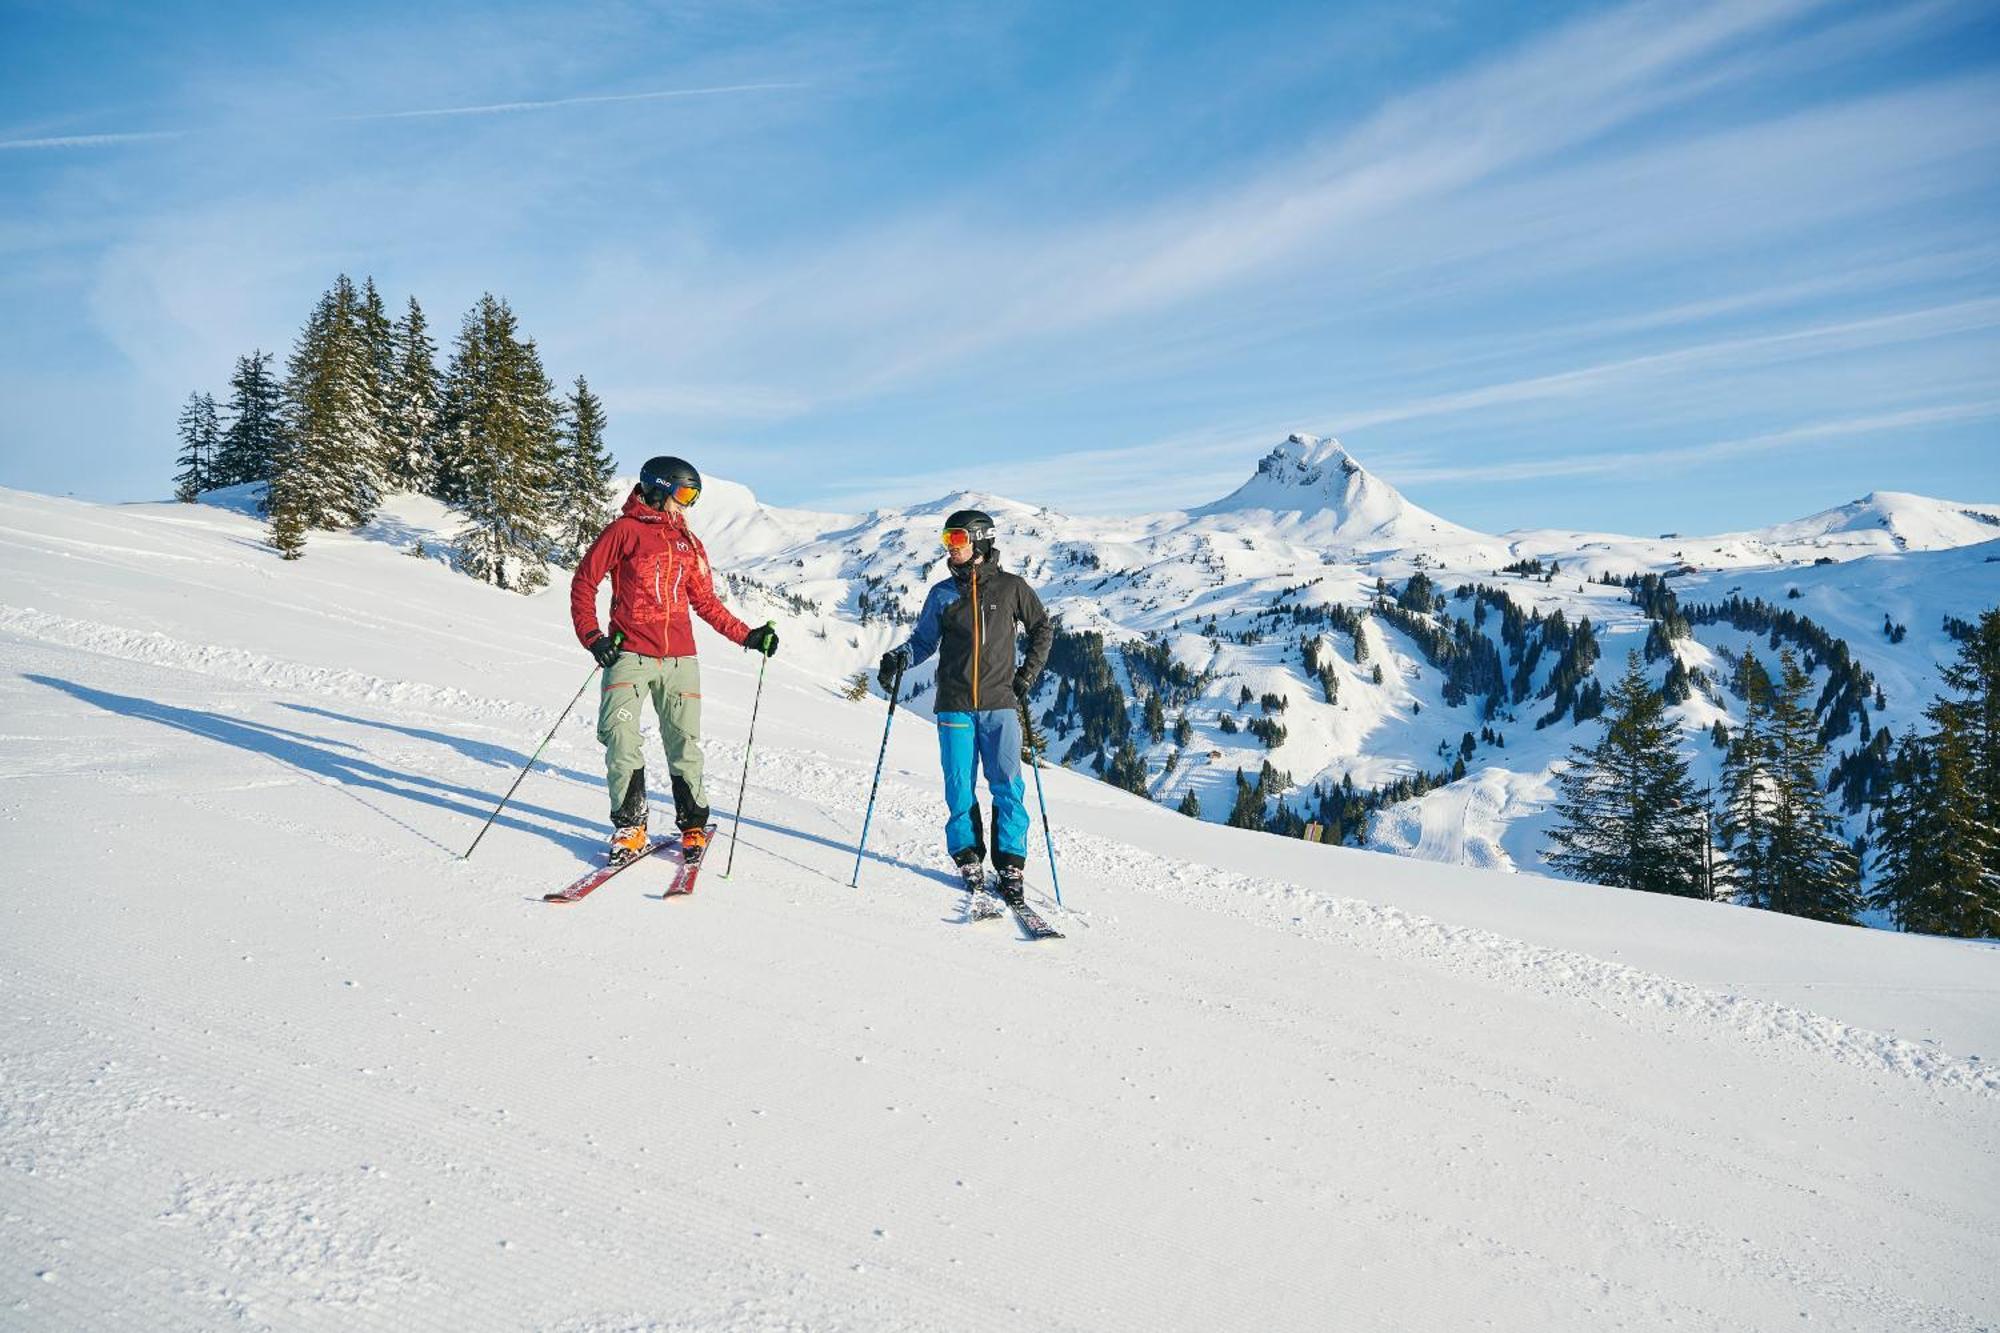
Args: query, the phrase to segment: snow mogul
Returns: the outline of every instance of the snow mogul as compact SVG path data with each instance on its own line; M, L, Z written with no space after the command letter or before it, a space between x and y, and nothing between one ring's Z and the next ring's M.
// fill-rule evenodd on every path
M614 862L630 859L648 846L648 804L641 730L641 716L648 700L659 718L685 863L696 864L705 849L709 809L705 796L700 738L701 692L690 608L733 643L769 656L777 650L778 636L769 625L751 628L731 614L715 594L705 549L687 526L685 512L697 502L703 485L699 472L683 459L666 455L648 460L620 515L596 539L574 573L569 596L577 638L603 668L597 737L605 746L612 829L609 858ZM599 629L596 612L597 589L608 572L613 582L609 632Z
M995 549L993 519L981 511L966 509L951 513L941 534L949 565L948 576L931 589L909 640L881 656L878 679L890 691L902 671L938 653L935 706L945 798L950 811L945 831L946 848L969 891L984 889L987 847L974 785L982 767L992 801L993 862L1003 896L1017 902L1022 891L1029 822L1021 768L1023 708L1047 660L1053 639L1050 621L1034 589L1020 577L1001 568ZM1027 653L1017 665L1017 625L1028 634Z

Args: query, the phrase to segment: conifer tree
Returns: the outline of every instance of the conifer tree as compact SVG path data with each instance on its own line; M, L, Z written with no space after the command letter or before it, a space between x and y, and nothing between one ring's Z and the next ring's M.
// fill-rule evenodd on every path
M544 563L549 554L550 502L559 470L558 404L533 342L519 337L517 319L505 302L488 294L464 317L442 397L442 454L452 505L465 521L457 539L457 563L463 571L497 586L529 593L546 582Z
M264 506L268 521L270 543L286 561L302 559L309 526L301 473L288 465L290 460L282 457L275 462L273 475L266 490Z
M2000 877L2000 607L1983 612L1970 634L1961 640L1958 659L1943 669L1944 685L1960 697L1940 699L1926 715L1941 728L1947 718L1963 733L1969 753L1970 777L1990 843L1985 862L1988 873Z
M1197 794L1191 787L1184 794L1177 807L1177 811L1183 815L1197 819L1201 818L1201 804Z
M1569 765L1559 776L1558 824L1549 835L1557 850L1546 859L1559 871L1591 882L1683 896L1707 896L1704 875L1705 823L1675 725L1666 717L1664 700L1648 683L1637 653L1633 653L1609 703L1603 735L1592 746L1573 745Z
M1813 683L1789 648L1780 651L1780 675L1774 683L1757 667L1763 688L1746 694L1746 719L1723 770L1731 804L1723 828L1732 852L1731 878L1739 900L1749 905L1827 921L1852 923L1859 904L1858 861L1827 804L1820 776L1826 756L1808 699Z
M603 441L606 420L600 400L590 390L584 377L578 376L571 394L564 398L560 434L560 466L554 505L556 529L553 541L556 562L573 567L614 515L611 508L615 464Z
M1993 799L1995 695L2000 691L2000 611L1989 611L1961 646L1959 659L1945 669L1945 682L1960 698L1940 698L1925 712L1934 730L1922 738L1906 738L1896 755L1890 793L1877 810L1878 880L1869 905L1889 911L1901 929L1973 938L2000 937L2000 816Z
M436 346L428 335L427 321L416 298L411 296L405 315L394 323L391 333L393 363L387 394L385 478L394 490L411 493L431 493L436 483L440 388L435 363Z
M1770 905L1781 912L1851 925L1860 906L1858 856L1843 832L1822 780L1828 752L1812 707L1813 682L1789 648L1780 651L1781 670L1774 697L1773 732L1777 747L1780 802L1777 807L1774 849L1778 858L1780 897Z
M1766 902L1773 894L1770 851L1773 768L1770 739L1771 680L1754 653L1746 648L1737 662L1731 681L1732 692L1745 703L1744 721L1729 739L1721 771L1723 806L1718 826L1719 842L1728 855L1717 877L1730 896L1748 902Z
M372 384L377 419L373 433L381 448L374 470L386 491L397 489L393 479L397 459L394 444L396 430L393 397L397 366L395 327L387 315L385 303L371 276L365 278L359 295L357 315L359 335Z
M1235 776L1235 798L1226 823L1229 827L1262 829L1264 825L1265 794L1261 785L1249 782L1239 767Z
M270 371L271 355L255 349L249 356L239 357L230 381L231 394L226 408L229 418L216 454L209 488L213 489L269 479L284 447L283 399L280 383Z
M316 305L288 361L284 404L287 439L282 460L294 507L306 528L331 529L359 527L378 510L384 487L382 472L381 401L363 299L344 274Z
M193 503L200 493L212 489L220 438L216 406L212 395L206 392L191 392L178 420L178 431L181 447L177 460L175 496L180 502Z

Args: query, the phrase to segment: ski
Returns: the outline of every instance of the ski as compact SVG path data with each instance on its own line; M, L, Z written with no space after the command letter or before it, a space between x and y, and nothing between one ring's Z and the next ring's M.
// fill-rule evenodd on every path
M1063 934L1052 926L1022 896L1000 893L1000 898L1013 913L1017 921L1031 940L1056 939L1064 938Z
M623 870L657 851L678 845L678 837L652 839L644 849L624 859L610 863L592 870L562 890L543 895L542 901L563 904L578 902Z
M693 893L700 870L706 858L705 850L703 856L692 863L684 862L679 866L672 884L662 893L662 898ZM704 829L706 837L705 847L712 843L718 826L711 822Z

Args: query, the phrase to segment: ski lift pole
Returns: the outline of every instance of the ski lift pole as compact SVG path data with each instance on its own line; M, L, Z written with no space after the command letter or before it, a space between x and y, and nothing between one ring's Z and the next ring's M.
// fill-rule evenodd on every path
M739 786L739 795L732 828L730 849L723 876L725 880L729 878L733 867L733 859L740 831L743 805L754 740L754 732L769 655L763 655L760 665L757 685L753 701L753 710L746 736L746 744L742 775ZM767 622L767 627L771 627L773 622Z
M1050 867L1055 903L1062 908L1063 904L1053 844L1052 830L1048 818L1041 769L1041 747L1031 748L1032 766L1035 774L1038 802ZM1024 728L1028 736L1033 738L1032 722L1025 699L1020 704Z
M589 677L585 680L501 800L461 859L469 859L483 837L517 789L590 684L601 672L602 668L594 667ZM622 646L624 639L623 631L615 631L612 636L614 644Z
M860 841L857 847L857 859L850 887L858 887L858 879L865 852L865 847L882 770L886 756L886 751L900 690L903 667L900 659L890 688L889 705L880 752L868 799Z

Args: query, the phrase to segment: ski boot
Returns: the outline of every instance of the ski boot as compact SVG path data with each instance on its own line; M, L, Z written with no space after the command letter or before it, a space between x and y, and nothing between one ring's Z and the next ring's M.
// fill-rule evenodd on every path
M983 863L979 861L966 861L955 864L955 868L961 879L963 890L976 895L980 893L986 888L986 879Z
M645 851L648 844L648 835L645 825L620 826L614 829L609 845L608 860L610 864L617 865L630 861Z
M995 891L1001 900L1011 906L1021 906L1025 901L1025 879L1023 869L1013 866L1002 866L998 872L998 883Z
M681 858L684 866L693 866L699 864L708 845L708 835L704 827L697 826L683 829L681 833Z

